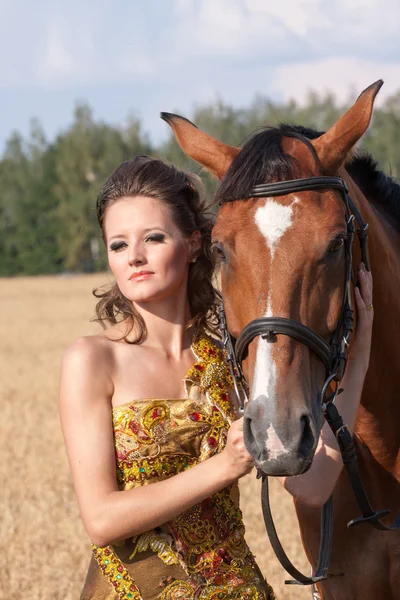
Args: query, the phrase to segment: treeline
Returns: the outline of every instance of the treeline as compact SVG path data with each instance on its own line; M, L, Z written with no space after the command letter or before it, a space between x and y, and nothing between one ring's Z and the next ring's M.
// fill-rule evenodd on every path
M75 108L72 125L50 142L46 138L39 122L32 120L30 134L26 139L15 131L8 140L0 165L0 276L23 274L29 275L65 272L91 272L106 269L106 257L95 214L95 202L98 191L106 178L119 163L137 154L147 154L163 157L185 168L189 168L200 174L210 194L216 185L200 168L183 154L171 134L165 143L158 147L151 143L139 120L131 119L124 127L117 127L94 119L89 105L81 104ZM321 130L329 128L348 107L338 104L333 95L320 96L312 92L306 105L299 106L294 100L285 104L273 102L262 96L256 98L248 108L237 109L224 102L198 107L190 117L198 126L228 144L241 145L248 135L257 128L282 122L299 124ZM400 173L400 90L374 111L373 123L362 140L362 148L370 152L379 162L382 169L398 178Z

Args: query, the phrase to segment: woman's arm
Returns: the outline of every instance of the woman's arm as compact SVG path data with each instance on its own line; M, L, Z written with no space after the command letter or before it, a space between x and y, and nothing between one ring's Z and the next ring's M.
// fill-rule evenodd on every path
M76 341L65 353L62 364L60 394L60 417L75 489L83 522L89 536L96 545L106 546L118 540L139 534L171 520L192 506L235 481L251 469L252 462L244 446L242 432L242 418L231 426L226 447L223 452L175 476L163 481L121 492L117 486L115 453L112 423L111 400L113 392L112 378L109 374L110 357L105 355L105 350L92 338L83 338Z
M372 275L361 265L359 272L359 277L361 289L355 288L355 299L357 311L357 328L355 338L351 348L346 370L340 386L345 390L337 397L335 403L338 410L349 430L353 434L365 378L368 367L370 354L373 316L373 310L365 307L372 305ZM320 507L328 500L334 489L343 467L342 457L335 437L328 424L324 423L312 465L307 473L299 476L279 478L284 487L294 496L297 501L308 505Z

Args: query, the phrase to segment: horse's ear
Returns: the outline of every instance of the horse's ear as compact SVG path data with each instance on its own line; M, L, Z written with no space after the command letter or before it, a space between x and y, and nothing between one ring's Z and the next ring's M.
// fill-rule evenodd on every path
M368 127L370 122L375 98L380 89L383 84L383 80L378 80L362 92L353 106L338 120L336 124L320 137L311 141L317 153L323 167L325 174L332 175L336 173L339 168L344 162L350 150L365 132Z
M230 165L241 149L224 144L199 129L192 123L188 120L178 115L162 112L160 116L164 120L171 126L178 142L182 149L188 156L202 165L219 179L223 178Z

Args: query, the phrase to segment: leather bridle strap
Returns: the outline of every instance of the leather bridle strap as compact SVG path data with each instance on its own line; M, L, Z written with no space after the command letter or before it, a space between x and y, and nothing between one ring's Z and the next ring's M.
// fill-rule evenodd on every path
M274 523L269 502L269 495L268 476L258 471L257 478L262 477L262 486L261 501L264 520L269 539L274 552L282 566L294 579L285 581L285 584L313 585L327 578L331 552L333 516L333 498L332 495L323 506L321 512L321 532L318 564L314 575L310 577L303 574L294 566L286 554L279 540ZM346 526L350 527L368 522L380 531L394 531L400 528L400 511L397 515L392 525L388 526L381 521L381 517L390 514L391 510L386 509L375 511L371 505L367 496L358 471L356 452L352 437L332 401L326 404L324 415L338 442L344 464L357 502L360 508L362 515L351 520Z
M242 409L247 401L244 379L241 370L241 364L246 355L248 347L255 337L259 336L271 343L275 341L278 334L287 335L306 345L323 361L328 375L320 395L321 405L326 419L337 439L343 459L356 499L363 515L349 522L348 527L363 523L369 523L379 530L394 530L400 526L400 512L391 527L386 526L379 518L391 511L384 510L375 511L369 501L359 475L355 449L352 437L340 416L333 402L337 391L329 398L324 398L330 381L341 381L347 359L348 345L353 323L350 289L352 277L352 243L355 231L354 219L357 223L362 259L367 269L370 270L368 251L368 225L364 223L359 211L349 196L346 184L341 178L321 176L257 185L245 196L239 200L284 195L305 191L334 189L340 191L344 202L347 226L345 288L342 308L337 327L330 344L327 344L323 338L301 323L288 318L276 317L265 317L253 320L240 333L235 346L228 330L223 305L220 309L220 325L237 396ZM276 555L283 566L295 579L285 583L312 585L326 578L330 559L332 532L332 497L323 506L321 516L321 537L318 564L314 576L308 577L297 570L287 557L279 541L273 521L269 503L268 476L259 474L263 478L262 491L262 504L263 514L270 541ZM223 204L239 198L223 199Z
M357 208L351 199L349 195L347 186L344 180L339 177L331 176L318 176L277 182L264 184L255 185L251 191L246 195L239 198L224 198L220 203L221 207L225 203L237 200L244 200L252 198L260 198L284 195L306 191L337 189L341 192L346 206L346 212L355 216L358 226L358 233L363 261L368 271L370 270L370 264L368 252L368 224L365 224Z
M246 354L248 346L255 337L260 336L268 341L274 342L276 334L283 334L289 336L306 345L317 354L319 358L323 361L328 372L330 369L331 348L322 337L301 323L288 318L276 317L263 317L254 320L244 327L236 341L235 348L237 361L241 364Z
M294 579L285 581L285 584L302 585L312 585L327 578L331 552L331 548L333 516L333 502L332 495L329 499L323 506L321 512L321 533L318 564L314 575L310 577L303 574L293 565L287 556L279 540L275 527L271 512L269 500L269 495L268 476L259 472L257 476L262 478L262 490L261 499L263 515L270 542L275 554L283 567Z
M342 457L343 462L346 469L355 498L362 513L360 517L355 518L348 522L347 526L350 527L364 523L368 523L372 525L377 529L383 531L394 531L400 528L400 512L398 512L391 526L384 524L379 518L392 512L386 509L376 511L371 505L360 477L357 462L356 452L353 439L351 434L347 427L343 422L342 418L333 402L327 402L325 407L324 414L326 420L336 437Z
M303 191L327 189L337 189L343 192L347 193L347 187L345 183L341 178L337 177L319 176L321 177L314 177L290 180L257 185L253 187L247 198L260 197L269 197L273 196L286 195L291 193L295 193ZM232 200L230 199L224 199L223 203Z

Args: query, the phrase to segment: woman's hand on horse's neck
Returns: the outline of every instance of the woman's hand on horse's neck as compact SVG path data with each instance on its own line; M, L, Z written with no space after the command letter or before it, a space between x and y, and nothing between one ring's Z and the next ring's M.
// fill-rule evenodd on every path
M367 309L372 303L372 275L361 266L359 273L361 292L356 288L355 293L355 300L357 311L357 328L344 377L340 385L344 391L336 398L335 403L338 410L349 430L353 434L366 373L368 368L371 345L373 314L373 309ZM293 495L296 501L307 505L319 507L325 503L331 495L335 487L343 467L342 457L335 437L328 424L324 422L312 465L307 473L298 476L278 478L287 491Z

